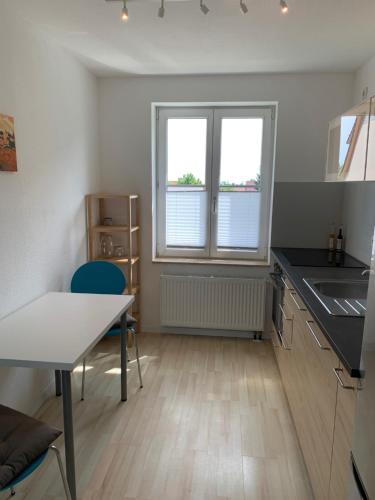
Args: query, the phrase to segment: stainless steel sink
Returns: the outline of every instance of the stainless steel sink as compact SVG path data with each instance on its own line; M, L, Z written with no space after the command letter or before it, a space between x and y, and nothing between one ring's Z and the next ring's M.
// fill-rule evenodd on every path
M368 282L364 280L344 280L314 279L304 278L304 281L330 314L336 316L353 316L360 317L365 315L367 303L367 294Z

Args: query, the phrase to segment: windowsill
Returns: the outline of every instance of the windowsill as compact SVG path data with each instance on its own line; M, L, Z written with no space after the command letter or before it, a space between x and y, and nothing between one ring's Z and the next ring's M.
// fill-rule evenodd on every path
M168 257L154 257L152 260L153 263L157 263L162 264L162 263L177 264L188 264L211 265L228 265L232 266L255 267L269 267L271 261L267 260L250 260L210 259L186 258L176 257L178 258Z

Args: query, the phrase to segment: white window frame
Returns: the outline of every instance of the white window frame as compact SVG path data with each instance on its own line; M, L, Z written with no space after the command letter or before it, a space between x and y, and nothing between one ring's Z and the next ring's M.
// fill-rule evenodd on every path
M170 261L210 263L236 263L241 264L268 263L270 245L275 151L278 102L256 102L216 103L152 103L152 145L153 201L153 220L153 261ZM219 190L220 143L221 135L221 118L236 117L263 117L263 133L261 167L261 212L259 244L257 249L244 251L231 249L216 249L217 231L217 205ZM207 218L207 245L205 249L167 248L166 243L165 221L166 211L166 155L167 151L166 120L175 117L203 117L207 119L206 182L208 203ZM160 148L160 143L165 146ZM217 165L216 169L211 167Z

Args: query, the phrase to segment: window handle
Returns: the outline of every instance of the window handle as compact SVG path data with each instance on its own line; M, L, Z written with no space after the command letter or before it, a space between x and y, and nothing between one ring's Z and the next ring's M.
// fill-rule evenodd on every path
M212 213L215 214L217 213L217 198L218 197L214 196L212 202Z

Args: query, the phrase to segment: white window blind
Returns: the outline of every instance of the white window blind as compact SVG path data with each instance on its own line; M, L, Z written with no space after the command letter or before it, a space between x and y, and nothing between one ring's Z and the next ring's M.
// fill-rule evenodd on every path
M201 191L190 191L168 190L166 194L166 243L168 247L204 248L206 245L207 230L206 225L207 203L207 192Z
M259 232L261 199L261 192L219 192L218 217L218 230L217 247L237 250L241 249L248 250L259 248Z
M155 232L156 242L156 256L225 259L266 259L269 245L270 210L272 197L274 116L275 104L243 107L206 107L202 106L180 107L161 106L157 111L156 199L157 217Z

